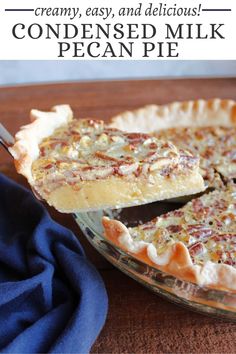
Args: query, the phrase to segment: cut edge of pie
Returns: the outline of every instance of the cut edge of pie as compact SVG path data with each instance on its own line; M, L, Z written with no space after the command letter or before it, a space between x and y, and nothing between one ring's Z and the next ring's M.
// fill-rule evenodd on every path
M229 99L222 99L214 98L216 99L205 100L201 99L193 101L175 102L164 105L148 105L133 111L126 111L110 119L110 127L130 132L136 132L151 133L151 132L163 129L179 127L198 126L207 126L216 125L229 126L236 125L236 102Z
M178 176L173 180L169 179L168 181L163 183L163 179L154 174L149 174L152 179L152 184L144 183L137 178L131 181L126 181L119 177L110 177L106 179L90 181L84 181L80 183L80 188L76 191L68 185L62 186L51 192L47 198L42 194L43 199L47 200L48 204L55 207L59 211L67 213L94 211L104 209L113 209L145 204L186 195L193 195L205 190L205 187L202 178L196 170L189 174Z
M199 157L192 157L192 168L185 167L182 173L177 172L173 178L164 178L155 170L149 173L152 178L152 183L147 183L147 180L143 181L138 178L127 180L115 176L111 176L108 184L108 179L81 181L79 188L77 190L66 183L60 186L45 196L36 189L36 194L47 201L49 205L53 206L59 211L68 213L82 211L88 211L106 208L116 208L152 202L158 200L162 200L185 195L194 194L205 190L204 182L199 172ZM34 190L35 183L32 171L32 164L40 155L40 151L39 146L43 139L51 136L57 128L65 126L73 119L73 113L68 105L54 106L50 112L43 112L36 110L32 110L30 116L32 123L24 126L20 130L16 135L16 140L14 145L10 150L15 160L15 164L17 172L25 176Z

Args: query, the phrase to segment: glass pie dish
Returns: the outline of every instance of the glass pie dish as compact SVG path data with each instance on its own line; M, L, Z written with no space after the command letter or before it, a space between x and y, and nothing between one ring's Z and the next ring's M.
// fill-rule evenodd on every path
M101 254L111 263L120 270L157 294L164 297L168 300L188 308L195 311L236 322L236 293L208 288L209 287L201 287L196 284L184 281L150 266L142 262L112 243L103 236L103 228L101 222L101 218L105 215L120 220L128 226L134 226L141 222L146 222L159 215L172 209L176 209L177 205L172 203L159 203L161 202L118 210L111 210L92 212L74 214L75 219L88 240L97 250Z

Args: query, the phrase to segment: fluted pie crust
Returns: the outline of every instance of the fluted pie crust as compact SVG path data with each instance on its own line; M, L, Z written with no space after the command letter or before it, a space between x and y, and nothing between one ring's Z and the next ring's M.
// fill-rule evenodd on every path
M182 208L162 215L144 224L135 227L129 228L119 221L104 217L103 222L105 237L138 259L158 269L187 281L193 282L203 286L236 292L236 251L235 247L236 241L236 186L231 185L224 191L217 191L211 192L189 202Z
M176 149L174 145L145 134L133 133L125 133L107 126L101 121L89 119L77 120L73 118L73 113L68 105L52 107L51 112L42 112L32 109L31 116L32 123L23 127L16 135L16 143L10 150L14 157L17 171L26 177L32 187L40 197L60 211L67 213L110 208L118 208L202 192L205 188L204 183L199 171L199 158L192 155L188 152Z
M216 98L215 99L205 100L200 99L193 101L175 102L164 105L148 105L132 111L126 111L111 118L110 125L111 127L126 131L150 133L164 129L179 127L192 127L215 126L221 125L222 126L236 126L236 103L234 100L224 99L224 100Z

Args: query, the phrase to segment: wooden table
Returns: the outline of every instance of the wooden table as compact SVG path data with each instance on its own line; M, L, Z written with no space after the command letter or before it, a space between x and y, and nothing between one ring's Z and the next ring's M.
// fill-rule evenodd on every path
M107 288L109 299L109 311L106 324L92 349L92 353L236 353L236 324L224 322L188 311L164 300L155 295L115 269L107 262L90 246L81 233L71 216L62 215L50 209L50 211L54 219L73 230L78 236L89 258L99 270L103 278ZM151 103L163 104L175 100L182 100L219 97L236 99L236 79L198 79L200 80L130 81L75 83L68 83L33 86L9 87L0 88L0 121L14 134L21 125L29 122L28 115L31 108L46 110L56 104L67 103L71 105L77 117L95 117L106 119L124 110L136 108ZM25 179L16 174L11 159L2 148L0 156L0 171L25 185Z

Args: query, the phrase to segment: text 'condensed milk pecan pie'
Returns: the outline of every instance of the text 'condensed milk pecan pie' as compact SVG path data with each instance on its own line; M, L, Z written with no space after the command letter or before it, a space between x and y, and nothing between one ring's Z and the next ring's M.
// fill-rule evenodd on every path
M224 185L236 178L236 102L229 100L225 100L213 99L215 100L203 101L204 100L185 102L181 103L177 102L164 106L148 106L132 112L126 112L112 119L111 127L115 127L127 131L148 132L159 139L171 141L176 146L180 149L188 150L194 155L200 155L200 170L207 186L211 188L222 189Z
M135 227L127 228L122 222L104 217L103 222L106 237L121 248L130 253L140 260L163 271L178 277L184 280L196 283L202 286L207 286L225 290L229 290L236 291L236 186L230 185L227 190L222 191L216 190L193 200L180 209L164 214L144 224Z
M55 106L51 112L42 112L32 109L31 116L32 123L23 127L16 135L16 142L10 150L15 160L17 171L26 177L35 191L52 206L63 212L75 212L129 206L201 192L205 189L204 183L199 171L199 158L186 151L177 148L171 143L146 134L123 132L105 125L103 121L88 119L73 119L73 115L69 105Z

